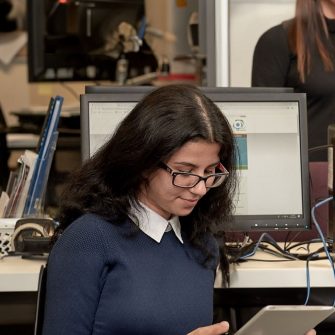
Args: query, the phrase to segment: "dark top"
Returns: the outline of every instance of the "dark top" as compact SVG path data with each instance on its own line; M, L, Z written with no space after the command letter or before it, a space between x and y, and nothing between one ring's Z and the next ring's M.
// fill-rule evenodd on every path
M335 123L335 71L325 71L323 65L322 61L316 50L313 54L312 66L310 74L306 78L305 84L300 81L297 69L297 56L290 51L288 43L288 36L283 24L280 24L266 31L259 39L254 50L252 74L252 86L275 87L293 87L295 92L303 92L307 93L308 124L308 139L310 148L327 144L327 129L329 124ZM331 41L334 48L333 56L335 61L335 20L326 19ZM310 153L310 160L318 161L321 160L327 160L327 150L325 150Z
M208 269L195 260L200 255L198 251L191 247L185 235L181 244L173 231L165 232L160 244L141 231L129 236L130 228L133 224L130 220L122 225L115 225L94 215L85 215L70 225L56 243L50 254L48 265L45 318L43 330L44 335L151 335L184 335L196 328L211 324L213 320L213 292L216 261ZM214 248L218 248L213 237L209 236L208 243Z

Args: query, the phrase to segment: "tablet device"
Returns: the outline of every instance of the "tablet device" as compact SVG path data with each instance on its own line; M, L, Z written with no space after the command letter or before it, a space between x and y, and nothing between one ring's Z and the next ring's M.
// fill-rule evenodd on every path
M309 330L315 328L315 326L332 314L335 310L334 306L316 306L294 305L270 305L263 308L236 332L235 335L304 335Z

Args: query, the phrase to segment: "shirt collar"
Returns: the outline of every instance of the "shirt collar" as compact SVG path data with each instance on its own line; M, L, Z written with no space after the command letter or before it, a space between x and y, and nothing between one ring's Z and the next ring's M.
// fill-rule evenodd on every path
M139 228L147 235L159 243L163 237L164 233L172 229L177 237L182 244L183 240L181 234L181 228L179 218L178 216L173 216L171 219L167 220L142 203L140 201L140 205L144 208L139 208L131 207L130 218L137 218L139 224Z

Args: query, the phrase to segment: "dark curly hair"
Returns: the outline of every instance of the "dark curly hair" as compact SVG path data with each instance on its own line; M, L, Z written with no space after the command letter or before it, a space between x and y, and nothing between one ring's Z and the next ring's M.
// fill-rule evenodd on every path
M188 235L192 244L201 250L205 258L204 263L214 260L213 250L207 249L206 236L209 232L221 237L219 245L224 248L224 237L221 233L232 212L232 200L236 181L233 166L235 158L235 148L233 136L228 121L218 107L199 89L190 85L169 85L154 90L141 100L121 123L109 141L73 175L63 194L57 219L60 223L55 238L69 225L77 218L85 213L94 213L105 218L115 224L120 224L128 215L132 203L139 205L137 199L141 185L147 182L146 176L158 169L161 161L167 161L172 154L189 141L203 139L212 143L219 143L221 147L219 155L222 163L231 174L222 185L207 192L189 215L180 218L183 231ZM225 282L229 282L228 262L223 252L221 263Z

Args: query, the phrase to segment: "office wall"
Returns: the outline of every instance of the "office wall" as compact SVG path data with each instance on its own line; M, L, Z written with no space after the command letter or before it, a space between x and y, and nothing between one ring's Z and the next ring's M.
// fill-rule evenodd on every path
M14 117L9 115L9 111L21 109L25 106L29 106L29 91L28 84L26 79L26 71L27 73L26 65L24 59L8 66L0 65L0 83L1 87L0 92L0 103L4 112L6 120L9 124L13 124L16 121Z
M251 71L253 50L260 35L269 28L281 22L294 16L295 4L295 0L230 0L229 17L229 30L230 49L229 53L230 65L230 86L250 86L251 80Z

